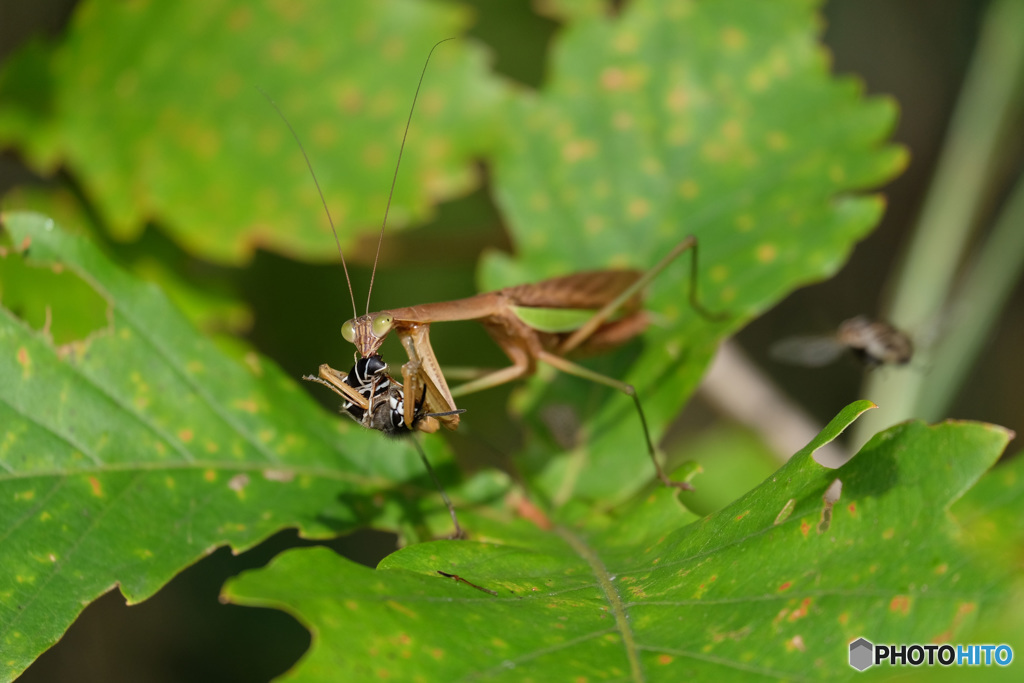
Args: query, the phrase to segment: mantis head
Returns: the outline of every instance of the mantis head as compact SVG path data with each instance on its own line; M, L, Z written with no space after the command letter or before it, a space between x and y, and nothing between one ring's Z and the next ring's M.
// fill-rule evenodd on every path
M370 315L365 315L349 320L342 325L341 332L344 339L354 344L361 356L365 358L376 354L387 335L393 327L394 319L389 313L377 313Z

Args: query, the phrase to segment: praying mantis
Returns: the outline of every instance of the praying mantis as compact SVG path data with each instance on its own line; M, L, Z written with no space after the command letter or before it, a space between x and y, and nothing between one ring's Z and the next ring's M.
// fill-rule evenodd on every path
M401 415L406 430L436 431L439 425L456 430L462 411L456 407L455 397L494 387L534 373L538 363L545 363L561 371L614 388L633 398L643 429L647 447L659 479L668 486L691 489L689 483L672 481L660 465L638 394L633 386L565 359L566 354L581 348L602 348L619 345L640 334L648 324L647 313L640 308L640 292L648 283L685 252L691 253L689 300L694 309L712 321L720 317L704 308L697 297L697 239L689 235L648 271L622 270L590 271L494 291L459 300L412 306L360 315L342 324L342 336L357 347L358 363L380 358L379 349L390 332L397 334L409 359L402 367L402 395L422 397L419 402L404 400ZM429 341L431 323L478 320L511 361L511 366L490 372L451 390ZM341 373L324 363L317 379L351 401L353 390ZM374 412L373 391L363 409Z
M648 315L641 307L641 291L668 266L686 252L690 254L689 301L694 310L709 320L721 320L723 316L703 308L698 297L698 240L692 235L685 238L648 271L626 270L589 271L506 288L452 301L417 305L370 313L370 302L380 249L411 119L430 57L443 40L433 46L423 67L405 129L383 219L367 297L366 314L357 315L354 292L334 223L307 154L292 126L284 119L299 145L317 187L337 243L355 315L342 326L342 336L356 347L356 365L347 375L323 363L316 375L302 378L325 385L344 399L342 410L363 426L393 436L421 431L434 432L441 427L456 430L464 411L456 406L455 397L494 387L533 374L541 362L562 372L611 387L631 397L640 419L647 448L659 479L668 486L690 489L689 483L672 481L659 462L639 397L633 385L599 373L565 358L571 351L615 347L639 335L648 326ZM451 389L430 343L430 328L433 323L478 320L512 362L508 367L492 371ZM401 366L402 382L393 379L378 351L391 332L397 335L409 360ZM452 506L445 496L457 533L462 534ZM417 448L429 472L438 483L421 449Z

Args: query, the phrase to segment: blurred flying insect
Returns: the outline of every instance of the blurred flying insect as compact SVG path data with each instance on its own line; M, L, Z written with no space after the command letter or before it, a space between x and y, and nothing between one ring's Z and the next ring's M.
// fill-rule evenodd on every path
M821 367L831 363L848 349L868 370L883 365L905 365L913 359L913 343L907 334L887 323L870 319L865 316L858 316L842 322L834 335L818 336L801 336L782 339L771 347L769 353L775 360L805 367Z

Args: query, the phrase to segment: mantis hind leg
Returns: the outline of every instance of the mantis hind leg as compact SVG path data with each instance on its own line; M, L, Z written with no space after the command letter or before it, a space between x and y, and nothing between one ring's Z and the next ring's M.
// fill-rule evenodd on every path
M700 303L698 295L698 244L695 236L690 235L680 242L660 261L614 299L606 304L591 317L588 321L566 338L559 348L557 353L564 355L580 346L603 324L609 320L624 304L637 294L687 250L691 255L689 291L689 304L703 317L712 321L725 319L725 314L710 311Z
M658 460L656 449L652 440L644 412L635 388L631 385L599 373L548 352L541 352L538 359L551 365L562 372L614 388L631 397L636 407L642 426L649 455L659 478L666 486L689 490L694 490L688 482L674 481L666 474Z

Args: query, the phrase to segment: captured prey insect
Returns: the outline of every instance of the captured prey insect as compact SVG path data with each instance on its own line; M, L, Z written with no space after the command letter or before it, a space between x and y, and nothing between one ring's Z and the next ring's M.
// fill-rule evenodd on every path
M406 424L404 406L405 396L402 386L387 374L388 367L378 354L357 360L355 365L346 376L328 366L322 366L320 376L305 375L302 379L322 384L340 394L345 400L341 407L343 412L362 426L379 431L388 436L398 437L406 435L415 430L430 432L436 431L438 427L437 418L450 416L454 412L436 413L426 413L424 409L425 390L418 396L413 405L413 417L410 424Z
M865 316L857 316L842 322L834 335L792 337L781 340L772 346L769 353L776 360L806 367L820 367L835 361L845 350L850 350L861 363L869 369L884 365L905 365L911 361L913 354L913 343L907 334L887 323L871 319Z
M359 358L348 374L344 375L326 366L321 366L319 378L307 374L302 379L323 384L341 395L345 400L341 407L342 412L364 427L377 430L390 437L410 436L414 430L437 431L437 417L446 417L452 413L430 414L424 411L424 394L420 395L413 405L413 418L411 424L406 425L404 405L406 397L401 385L387 374L388 367L378 354L365 358ZM444 500L454 525L453 538L460 538L464 536L453 506L418 443L412 440L433 482Z

